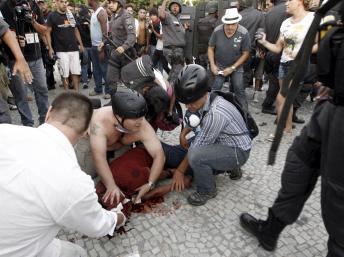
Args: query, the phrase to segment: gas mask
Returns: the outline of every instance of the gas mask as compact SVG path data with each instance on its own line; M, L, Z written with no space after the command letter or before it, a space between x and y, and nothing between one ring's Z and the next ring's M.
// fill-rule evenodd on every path
M201 121L201 116L198 112L194 113L191 112L187 110L184 117L184 121L187 125L189 127L193 129L195 129L200 125Z

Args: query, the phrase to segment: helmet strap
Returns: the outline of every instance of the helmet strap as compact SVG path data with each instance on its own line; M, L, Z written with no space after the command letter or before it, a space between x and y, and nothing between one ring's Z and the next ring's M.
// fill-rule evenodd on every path
M115 127L119 132L129 134L127 133L132 133L131 131L124 127L124 120L125 120L123 117L121 123L117 117L117 115L114 115L116 120L117 120L118 124L116 125L115 126Z

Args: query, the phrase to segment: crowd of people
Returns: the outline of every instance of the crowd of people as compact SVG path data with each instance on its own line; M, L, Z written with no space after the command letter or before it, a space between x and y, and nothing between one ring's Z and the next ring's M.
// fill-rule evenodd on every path
M7 0L1 4L0 33L2 42L0 112L0 156L0 198L3 205L0 214L0 256L87 256L86 251L77 245L55 238L62 226L93 237L109 235L125 224L126 218L121 209L121 205L131 201L135 204L174 191L180 192L194 184L196 189L186 198L189 205L200 206L218 195L215 175L227 172L234 181L242 177L241 167L249 160L253 139L259 132L250 113L246 89L253 86L255 93L261 90L264 80L268 80L269 87L262 105L262 113L276 115L276 124L280 119L286 96L283 83L296 61L320 3L307 0L279 0L257 3L252 0L233 1L222 17L218 16L218 2L207 2L205 17L199 19L193 29L188 22L180 20L184 5L178 0L164 0L158 7L139 7L135 18L135 6L123 0L108 0L102 3L97 0L88 0L87 5L71 6L66 0L55 0L52 9L44 0L30 1ZM297 219L319 176L323 176L322 186L342 206L343 198L335 194L344 191L342 179L338 179L339 166L328 164L336 172L326 173L326 165L330 160L323 151L329 143L337 149L344 148L343 137L335 142L320 132L332 129L339 135L343 135L342 127L326 128L326 121L318 125L323 111L340 123L341 98L325 94L321 91L321 100L335 99L318 107L311 121L295 140L289 151L282 177L282 188L265 221L258 220L246 212L240 216L240 224L256 237L264 249L271 251L276 248L278 237L285 227ZM322 82L316 68L317 62L316 55L321 49L319 34L313 43L312 54L306 66L306 72L299 85L299 91L287 118L284 133L290 137L295 123L306 123L296 113L307 96L315 97ZM330 218L341 224L339 217L343 210L335 205L323 205L325 223L329 233L329 257L344 256L343 227L336 228ZM185 51L188 42L185 37L187 30L197 30L198 35L196 63L187 63ZM156 133L157 129L172 130L181 125L178 145L170 145L160 141ZM58 67L64 91L49 104L48 90L55 90L54 67ZM13 98L23 126L10 125L9 94ZM35 121L29 106L28 88L33 92L38 111L39 128L34 128ZM330 26L340 26L339 13L330 14ZM79 86L87 90L92 76L95 84L86 95L79 93ZM110 101L104 107L98 106L97 96ZM170 177L170 183L160 186L157 182ZM225 82L229 83L228 93L221 92ZM85 155L91 163L88 167L83 166ZM80 142L88 147L80 153ZM95 185L93 179L98 176L101 180ZM274 140L275 135L271 134L267 140ZM337 79L333 83L341 84L343 80ZM340 157L330 159L336 164ZM184 115L180 104L185 105ZM331 150L335 156L341 153ZM328 209L336 213L329 215ZM336 71L333 76L341 75Z

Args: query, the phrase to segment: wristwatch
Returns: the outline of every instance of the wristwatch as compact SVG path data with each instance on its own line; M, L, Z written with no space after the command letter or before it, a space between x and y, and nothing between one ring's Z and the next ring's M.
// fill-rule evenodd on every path
M150 188L151 191L155 186L155 183L151 181L149 181L148 184Z
M232 64L231 69L234 71L236 71L236 67L233 65Z

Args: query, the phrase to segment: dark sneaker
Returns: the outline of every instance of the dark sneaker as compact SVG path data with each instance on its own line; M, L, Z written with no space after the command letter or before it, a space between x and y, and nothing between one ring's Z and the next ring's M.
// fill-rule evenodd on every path
M295 115L293 115L292 122L299 124L301 124L305 123L305 120L302 119Z
M87 89L88 88L88 84L87 83L83 83L83 89Z
M235 180L239 180L242 176L242 171L240 167L239 168L229 171L229 175L230 179Z
M274 109L270 108L272 109L268 108L263 108L262 111L262 113L273 115L277 115L277 113Z
M195 206L199 206L203 205L210 199L215 198L217 194L217 190L216 189L212 192L205 193L197 192L197 191L190 195L187 199L188 203Z

